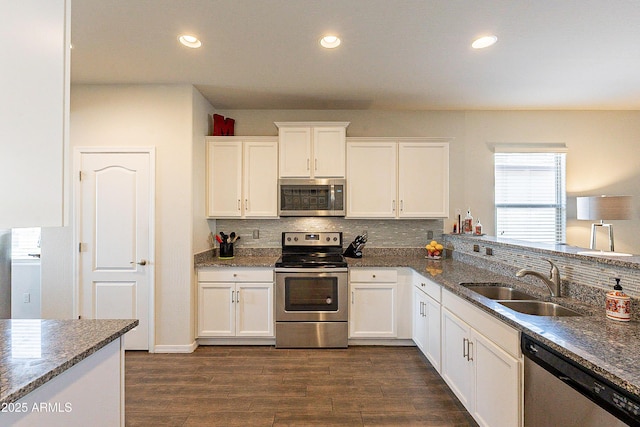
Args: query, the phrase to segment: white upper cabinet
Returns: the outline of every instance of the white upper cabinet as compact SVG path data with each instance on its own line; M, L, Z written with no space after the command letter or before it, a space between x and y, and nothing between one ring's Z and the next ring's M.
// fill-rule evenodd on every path
M347 147L347 217L370 218L394 218L396 209L396 145L394 141L361 140L357 142L348 142Z
M445 142L434 142L415 141L411 142L399 142L398 147L398 191L399 207L398 216L404 218L447 217L449 208L448 204L449 196L449 145Z
M280 161L279 174L280 178L345 178L345 148L346 128L350 122L276 122L279 132L279 157Z
M3 3L0 19L0 33L5 41L0 49L2 60L2 77L0 81L0 142L0 194L3 204L0 214L0 228L44 226L61 226L66 224L68 207L65 180L69 176L65 171L68 167L68 130L69 110L70 2L63 0L21 0ZM16 42L19 34L33 35L23 42Z
M431 138L349 138L347 142L347 217L356 218L430 218L447 217L449 208L449 139Z
M252 218L277 217L277 141L272 137L207 137L207 216L211 218Z

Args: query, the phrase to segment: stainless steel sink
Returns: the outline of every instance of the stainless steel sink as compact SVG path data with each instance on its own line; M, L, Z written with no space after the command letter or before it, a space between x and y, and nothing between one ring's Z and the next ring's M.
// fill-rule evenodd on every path
M493 284L483 284L463 283L462 285L475 292L492 300L534 300L538 298L536 297L521 291L505 285Z
M503 305L515 311L525 314L541 316L581 316L581 314L573 310L551 302L539 301L499 301L499 304Z

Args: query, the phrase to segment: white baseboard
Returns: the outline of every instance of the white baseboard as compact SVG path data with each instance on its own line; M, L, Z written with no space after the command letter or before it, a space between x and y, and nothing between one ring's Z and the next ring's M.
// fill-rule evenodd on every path
M412 346L416 346L412 339L383 339L361 338L356 338L354 339L348 339L348 345L351 346Z
M233 337L231 338L201 338L197 339L198 345L250 345L271 346L275 345L275 338L243 338Z
M153 348L155 353L192 353L198 346L197 340L188 345L157 345Z

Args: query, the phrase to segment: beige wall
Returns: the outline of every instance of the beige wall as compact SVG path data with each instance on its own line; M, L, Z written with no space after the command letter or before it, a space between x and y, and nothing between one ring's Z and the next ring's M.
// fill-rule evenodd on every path
M236 119L236 135L277 135L273 121L322 120L350 121L346 136L413 136L454 137L450 152L450 214L453 219L457 208L464 212L471 206L473 216L481 219L487 233L495 234L493 199L493 156L486 143L495 142L563 142L568 146L567 167L568 217L567 228L567 243L578 246L589 246L589 222L575 220L575 196L599 194L629 194L635 196L635 219L631 221L614 221L617 250L640 254L640 224L637 205L640 201L640 156L634 153L640 137L640 111L449 111L354 111L350 110L332 111L264 110L222 110L217 113ZM445 221L445 231L449 231L452 220Z
M194 212L194 206L203 205L204 194L202 181L204 163L194 166L195 159L203 156L203 136L206 132L207 116L213 109L191 85L171 85L107 86L77 85L72 88L70 138L72 147L156 147L155 254L155 300L156 346L180 350L193 344L193 269L194 233L201 234L207 223ZM56 279L72 276L74 273L43 271L43 289L45 280L66 301L73 300L73 288L70 280L56 285ZM59 243L69 249L60 261L70 269L74 253L69 244L72 227L66 227L55 240L46 242L47 247ZM70 317L68 301L64 311L48 309L58 317ZM43 299L43 313L47 312L44 307L50 303Z

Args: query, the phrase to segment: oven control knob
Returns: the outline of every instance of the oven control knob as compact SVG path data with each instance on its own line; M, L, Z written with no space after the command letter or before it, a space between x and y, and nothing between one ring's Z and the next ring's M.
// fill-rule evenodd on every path
M291 241L291 237L287 237L287 241L290 242Z
M326 241L328 242L332 239L330 237L326 237Z
M334 236L333 241L337 241L338 240L336 236L335 238Z
M327 297L326 300L326 304L329 305L332 303L332 299L331 297Z
M294 237L294 241L298 241L298 237Z

